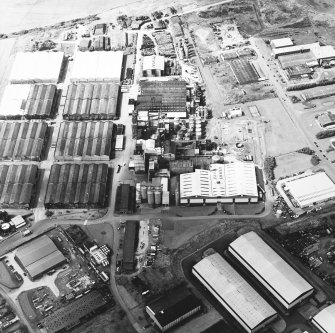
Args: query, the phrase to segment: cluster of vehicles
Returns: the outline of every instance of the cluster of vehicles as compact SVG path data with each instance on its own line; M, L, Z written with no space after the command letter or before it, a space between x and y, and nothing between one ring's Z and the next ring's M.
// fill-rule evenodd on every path
M275 201L272 208L275 213L280 213L280 216L285 219L289 217L292 218L296 218L300 216L298 214L297 216L287 204L283 197L279 196L278 196Z

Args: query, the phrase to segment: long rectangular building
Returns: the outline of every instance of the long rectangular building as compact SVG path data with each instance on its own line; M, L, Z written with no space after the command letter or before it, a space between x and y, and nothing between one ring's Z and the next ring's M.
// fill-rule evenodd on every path
M210 170L204 170L196 169L195 172L182 174L180 176L180 204L210 204L220 202L258 202L258 193L255 167L254 163L240 162L235 163L225 164L213 164L210 166Z
M71 120L99 120L97 119L105 120L117 118L117 107L119 88L119 83L81 83L79 84L72 84L68 87L65 100L63 115L64 119Z
M54 104L53 104L57 89L56 85L49 84L31 85L23 84L21 85L14 84L6 86L0 105L0 119L19 119L23 117L30 119L39 119L50 118Z
M135 253L138 242L139 222L140 221L132 221L128 220L130 221L126 221L124 238L123 253L123 258L122 265L123 269L127 272L131 272L134 271L135 267Z
M51 169L44 203L46 208L100 208L105 206L107 197L108 179L108 165L101 163L91 164L54 164Z
M215 253L204 258L192 267L192 272L199 280L210 292L248 333L253 333L258 331L265 327L277 317L277 313L250 285L220 254Z
M59 161L82 160L82 161L93 160L103 160L107 161L110 159L112 143L113 129L113 123L109 121L102 121L98 122L62 122L59 133L55 154L55 159Z
M12 208L17 209L26 208L30 208L32 200L34 196L34 190L37 179L38 173L38 169L37 165L0 165L0 208Z
M325 333L335 333L335 304L331 304L322 310L312 318L312 324L316 327L317 327L320 332Z
M0 122L0 160L7 161L22 161L24 160L39 161L42 153L47 134L48 125L44 122Z
M257 234L252 231L241 236L230 244L228 250L270 293L287 309L290 309L313 294L313 287L299 274L282 258Z

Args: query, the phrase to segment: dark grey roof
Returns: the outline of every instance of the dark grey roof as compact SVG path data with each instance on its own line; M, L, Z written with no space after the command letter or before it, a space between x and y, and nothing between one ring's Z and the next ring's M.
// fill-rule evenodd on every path
M126 221L124 240L123 251L123 264L125 269L127 270L131 270L133 269L135 253L137 243L138 235L139 221Z
M182 288L179 288L162 297L146 306L154 313L157 320L161 325L163 327L200 306L201 308L201 302L192 294L186 289Z
M58 250L56 246L48 236L44 235L40 237L17 249L16 256L18 260L27 271L32 278L44 273L57 265L65 261L66 259L62 253Z

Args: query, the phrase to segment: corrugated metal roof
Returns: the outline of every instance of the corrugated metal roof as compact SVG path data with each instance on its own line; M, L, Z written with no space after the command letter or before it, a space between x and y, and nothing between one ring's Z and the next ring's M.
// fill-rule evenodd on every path
M269 291L287 308L293 303L302 297L307 292L314 288L301 276L282 258L258 235L252 231L241 236L234 241L229 246L229 252L233 254L241 263L250 267L252 273L257 276Z
M45 200L46 207L65 207L80 206L85 207L85 205L103 206L105 201L107 179L108 175L108 164L54 164L51 169Z
M58 250L56 246L48 236L44 235L40 237L17 249L15 256L24 267L32 278L34 278L61 263L65 261L66 259L62 253Z
M0 165L0 207L5 208L27 208L30 203L31 197L36 180L38 167L35 165Z
M113 119L116 115L116 108L119 89L119 85L115 83L90 83L88 84L73 84L69 85L64 110L64 118L67 118L71 120L78 119L89 119L93 118L98 119Z
M194 266L192 271L197 277L239 322L244 327L250 332L262 323L276 314L276 312L251 286L220 254L215 253L204 258Z
M109 160L111 151L113 131L113 123L109 121L103 121L99 122L62 122L61 125L58 139L55 154L55 158L58 160Z
M331 333L335 333L335 304L332 304L325 308L313 317L312 322L315 326L319 328L321 332Z
M2 122L0 125L0 160L32 160L39 161L42 150L47 129L47 124L43 122Z

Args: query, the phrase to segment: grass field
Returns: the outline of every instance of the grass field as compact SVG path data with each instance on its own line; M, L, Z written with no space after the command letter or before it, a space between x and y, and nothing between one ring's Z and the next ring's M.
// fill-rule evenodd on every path
M266 135L265 137L267 154L271 156L276 156L289 153L297 150L307 145L304 140L304 139L297 128L295 126L278 98L256 101L254 103L258 108L263 120L266 121Z
M277 165L274 171L275 172L275 176L276 178L288 176L301 171L305 171L307 169L312 167L312 165L310 161L312 156L295 152L293 152L291 153L276 157L276 161Z
M0 261L0 284L10 289L20 288L18 287L20 287L22 283L21 283L15 278L13 272L12 274L8 267L4 262L5 261Z

